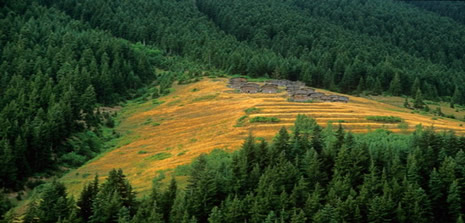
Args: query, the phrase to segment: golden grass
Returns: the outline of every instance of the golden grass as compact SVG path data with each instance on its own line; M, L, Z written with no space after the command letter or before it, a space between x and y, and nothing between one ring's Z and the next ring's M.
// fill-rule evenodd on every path
M465 133L465 128L460 126L461 122L449 119L432 120L432 116L411 114L409 110L364 98L349 96L350 103L299 103L287 101L286 92L275 94L243 94L235 93L226 87L227 79L207 79L188 85L174 86L175 91L169 95L159 99L163 104L154 107L152 100L143 104L129 103L120 112L121 121L116 130L124 135L118 141L116 148L107 152L78 169L71 171L62 178L71 194L76 196L81 190L84 183L92 179L96 173L104 177L112 168L122 168L136 191L143 195L149 192L154 178L162 170L173 170L176 166L188 163L200 154L209 152L216 148L235 150L240 147L245 137L252 131L255 136L271 139L282 126L288 127L292 126L297 114L305 114L316 119L319 125L325 126L330 122L339 123L347 129L353 132L366 132L381 128L403 133L413 131L416 125L433 126L439 130L453 130L461 135ZM276 117L281 120L277 123L251 123L247 121L240 127L234 127L240 117L246 115L245 110L250 108L258 108L257 112L249 114L249 118L259 116ZM409 127L399 128L399 124L380 123L369 121L365 117L377 115L401 117ZM326 93L332 93L323 90L319 91ZM159 123L153 125L147 122ZM181 182L186 179L180 177Z

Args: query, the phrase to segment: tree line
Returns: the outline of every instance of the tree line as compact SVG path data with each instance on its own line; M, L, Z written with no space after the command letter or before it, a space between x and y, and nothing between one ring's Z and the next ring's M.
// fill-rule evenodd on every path
M84 187L77 201L67 196L63 184L56 181L46 187L41 198L30 205L25 217L25 222L164 222L303 222L463 222L465 206L465 137L458 137L452 132L437 133L430 129L419 128L411 135L399 135L383 130L357 135L345 131L341 126L322 128L312 119L300 114L290 132L283 127L270 143L250 136L245 140L240 150L233 153L215 151L208 155L202 155L187 167L188 183L182 190L174 179L167 185L162 185L160 179L155 179L150 195L136 200L134 191L121 170L112 170L103 184L99 183L98 177Z

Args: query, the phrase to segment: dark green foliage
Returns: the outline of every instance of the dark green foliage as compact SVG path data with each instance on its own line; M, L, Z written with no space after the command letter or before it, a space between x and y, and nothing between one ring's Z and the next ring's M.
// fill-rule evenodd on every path
M70 1L53 1L41 0L42 3L62 10L73 18L86 22L93 28L107 30L113 35L149 46L157 46L169 55L179 55L205 65L210 68L222 69L234 74L245 74L255 77L267 77L291 79L298 79L314 86L347 92L370 92L376 94L388 91L395 95L406 94L414 97L418 88L425 92L425 97L430 99L452 95L456 83L464 80L463 45L465 29L459 24L439 16L411 7L402 1L388 1L376 0L371 5L362 0L355 0L348 3L342 0L330 2L324 1L305 1L301 0L280 2L246 1L183 0L174 2L153 0L147 1L138 0L129 2L104 0L76 2ZM194 69L177 74L181 83L185 83L185 76L197 77L203 73ZM452 4L448 4L449 9L457 13L461 12ZM183 21L197 21L185 25ZM159 91L164 95L165 87ZM412 91L407 90L413 85ZM391 16L398 19L391 20Z
M21 2L22 7L17 7L17 1L7 0L0 10L0 58L0 130L0 187L21 189L24 181L34 173L47 171L60 166L78 166L97 154L101 148L91 141L96 141L94 132L98 132L100 117L96 109L99 104L111 105L121 100L132 97L130 89L137 88L155 79L154 66L162 62L157 53L153 53L144 48L139 48L125 40L115 38L105 32L93 30L87 25L72 19L57 9L48 8L35 1L26 0ZM106 126L113 126L108 117Z
M0 2L0 187L19 189L24 181L35 173L56 168L58 164L76 166L98 153L100 148L97 138L99 125L115 126L113 118L98 111L97 106L115 104L125 99L138 97L140 103L172 92L172 83L187 84L220 69L222 73L249 75L256 78L270 77L304 81L308 85L350 93L408 95L414 99L413 108L429 109L422 100L450 99L451 106L464 103L465 61L465 28L461 25L463 14L459 3L412 3L445 16L449 16L458 22L421 10L402 1L371 0L294 1L258 0L174 0L86 0L78 1L56 0L8 0ZM292 134L283 127L270 145L263 141L257 144L252 136L247 139L242 150L232 155L217 152L199 158L190 166L189 183L185 190L176 189L175 182L162 193L156 183L151 197L137 202L130 186L121 171L112 171L107 181L101 186L87 185L77 203L77 207L93 207L76 210L72 201L65 196L64 187L56 182L44 188L44 201L32 202L24 218L25 222L89 221L94 222L301 222L305 221L324 222L422 222L461 221L465 212L464 189L464 139L421 129L408 136L379 131L364 135L347 134L341 126L334 133L331 127L323 130L312 120L299 116ZM142 85L151 83L159 85L151 96ZM263 118L257 117L257 121L280 121L272 117ZM156 75L156 67L165 70ZM198 100L211 100L213 95Z
M250 108L244 110L246 114L260 113L259 112L263 109L259 108L254 107Z
M278 118L274 117L266 117L260 116L256 116L250 119L250 123L260 122L271 123L275 123L281 121Z
M419 109L423 108L425 107L425 103L423 102L423 98L422 93L420 89L418 89L415 96L414 101L413 107Z
M460 90L458 86L456 86L453 94L451 98L450 105L451 108L454 108L455 106L455 104L463 104L463 100L461 98L461 94Z
M96 130L101 121L98 112L94 112L98 105L110 105L135 96L146 100L151 95L136 89L153 82L158 86L150 97L156 98L172 91L171 85L176 81L182 85L212 74L223 73L248 75L257 78L278 78L300 80L310 85L350 93L363 93L382 94L387 91L394 95L409 95L415 98L418 90L422 90L424 99L451 99L451 105L463 104L465 100L464 90L457 84L465 81L465 64L463 60L465 28L459 24L431 13L426 13L401 1L374 0L373 4L367 4L365 0L343 1L277 1L241 0L235 1L217 0L178 1L148 0L125 1L95 0L73 1L25 0L19 1L8 0L2 2L0 17L1 36L0 93L0 116L1 138L12 148L17 148L14 141L20 136L23 150L12 149L15 164L10 173L0 173L0 184L10 188L17 187L34 172L47 170L56 166L54 157L63 150L62 143L75 133L84 130ZM439 8L427 6L431 11L447 12L442 4ZM104 125L114 126L112 119L105 119ZM452 11L458 12L452 4L444 4ZM68 154L71 158L83 162L74 154ZM419 98L414 107L422 108ZM163 72L155 74L156 68L162 68ZM2 153L8 154L7 148Z
M247 115L243 115L245 116L241 116L237 121L236 125L233 126L235 127L241 127L243 126L245 121L248 117Z
M399 74L397 73L394 77L390 83L390 85L389 89L390 93L394 96L399 96L402 92L401 80Z
M70 216L73 204L74 206L73 200L67 198L67 195L64 184L61 183L54 180L51 184L47 185L44 189L41 196L40 201L33 201L30 205L26 214L25 218L25 222L57 222L60 220L66 219Z
M159 178L155 179L151 195L137 202L131 188L120 169L111 171L106 182L99 186L97 180L85 186L77 203L78 209L61 201L65 194L59 185L46 190L44 197L47 201L32 204L25 215L27 222L33 222L35 217L56 218L66 213L65 219L76 219L85 222L122 222L146 223L157 222L344 222L453 222L461 220L463 211L462 190L465 161L463 138L459 138L451 133L436 133L431 130L419 129L411 135L398 135L382 130L360 135L345 132L341 126L333 132L331 126L323 130L310 118L299 114L292 133L282 128L269 146L265 141L257 142L251 134L244 142L241 149L231 154L217 149L208 155L202 155L184 168L189 178L186 189L178 189L174 178L168 186L163 186ZM49 216L43 215L43 211L52 206L59 207L57 211L49 210Z
M79 208L78 209L78 215L81 221L84 222L89 222L90 218L91 217L93 212L92 207L93 202L94 202L99 189L98 180L98 176L95 176L95 177L94 181L84 186L84 187L76 204Z
M119 211L124 207L128 210L130 215L133 216L136 211L136 205L135 194L132 189L132 187L126 179L121 169L117 170L112 170L109 175L105 182L100 186L96 195L92 203L92 214L89 222L98 223L107 223L114 222L118 217Z
M461 190L460 185L459 185L457 180L455 180L450 186L448 193L447 200L447 201L449 208L448 212L449 216L449 220L452 222L456 219L458 219L462 213L461 200L464 198L461 198Z
M372 121L378 122L391 123L399 123L405 121L402 118L394 116L367 116L366 119Z
M404 104L402 105L406 108L410 108L410 105L408 97L405 97Z
M4 214L12 207L12 203L10 201L7 197L4 191L2 190L0 190L0 219L2 219L4 218Z

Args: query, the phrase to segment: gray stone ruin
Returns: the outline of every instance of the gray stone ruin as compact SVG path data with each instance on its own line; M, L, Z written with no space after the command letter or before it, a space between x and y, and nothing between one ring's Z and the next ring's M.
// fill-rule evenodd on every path
M326 95L320 92L316 92L315 89L305 86L305 83L298 81L282 80L278 80L274 79L265 81L265 85L261 86L255 83L251 83L247 82L247 79L238 77L240 78L230 78L228 87L240 90L241 93L258 93L260 92L270 94L278 93L279 91L278 87L286 87L286 91L287 91L291 101L300 102L316 101L331 102L343 102L347 103L350 99L348 97L336 95Z
M241 86L240 87L240 92L243 93L258 93L260 90L260 86L258 84L252 83L247 83Z
M274 93L278 93L278 86L274 84L266 83L268 84L266 84L261 87L261 92L264 93L272 94Z
M236 89L240 89L241 86L247 83L247 80L244 78L232 78L229 80L229 84L228 87Z

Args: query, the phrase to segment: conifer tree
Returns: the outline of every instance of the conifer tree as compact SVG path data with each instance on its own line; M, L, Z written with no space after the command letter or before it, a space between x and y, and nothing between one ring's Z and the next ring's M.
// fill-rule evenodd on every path
M400 95L402 91L401 86L400 77L398 73L396 73L390 84L389 90L392 95L394 96L398 96Z
M463 214L459 216L456 222L457 223L464 223L463 216Z
M306 222L306 218L304 213L302 209L294 209L293 214L291 218L291 223L304 223Z
M59 181L54 180L51 184L47 186L41 198L41 201L37 208L39 213L38 217L41 222L56 222L60 219L64 219L68 218L68 217L71 212L71 201L67 198L66 189L63 183L57 182Z
M415 96L413 107L419 109L424 108L425 104L424 104L422 95L421 90L418 89Z
M460 193L461 189L457 180L454 180L450 186L449 189L447 199L448 207L448 212L451 223L452 222L460 217L462 213L461 200L461 195Z
M212 209L212 210L210 215L208 219L208 222L211 223L220 223L224 222L221 210L216 206Z
M79 208L78 207L79 212L78 215L81 219L84 222L88 222L93 213L92 210L92 203L93 203L98 192L98 176L96 175L93 182L90 183L85 185L76 204Z
M4 139L0 141L0 184L2 188L7 188L15 186L17 174L15 159L15 157L10 144Z
M418 77L416 77L412 85L411 89L410 94L412 97L416 96L416 95L418 91L418 90L422 90L420 88L420 81Z
M453 94L451 98L450 105L451 108L454 108L455 106L455 104L459 104L461 102L460 97L461 99L461 93L458 87L459 86L456 86Z
M379 95L382 94L383 90L383 89L380 79L377 77L374 84L373 88L373 92L375 95Z
M365 86L365 82L363 77L360 77L359 83L358 83L356 91L357 94L361 94L366 88Z
M176 198L177 188L177 183L175 179L176 178L172 178L169 185L167 190L164 193L162 197L162 203L161 201L163 216L163 218L165 222L169 222L170 221L169 216L170 218L170 213L173 205Z

